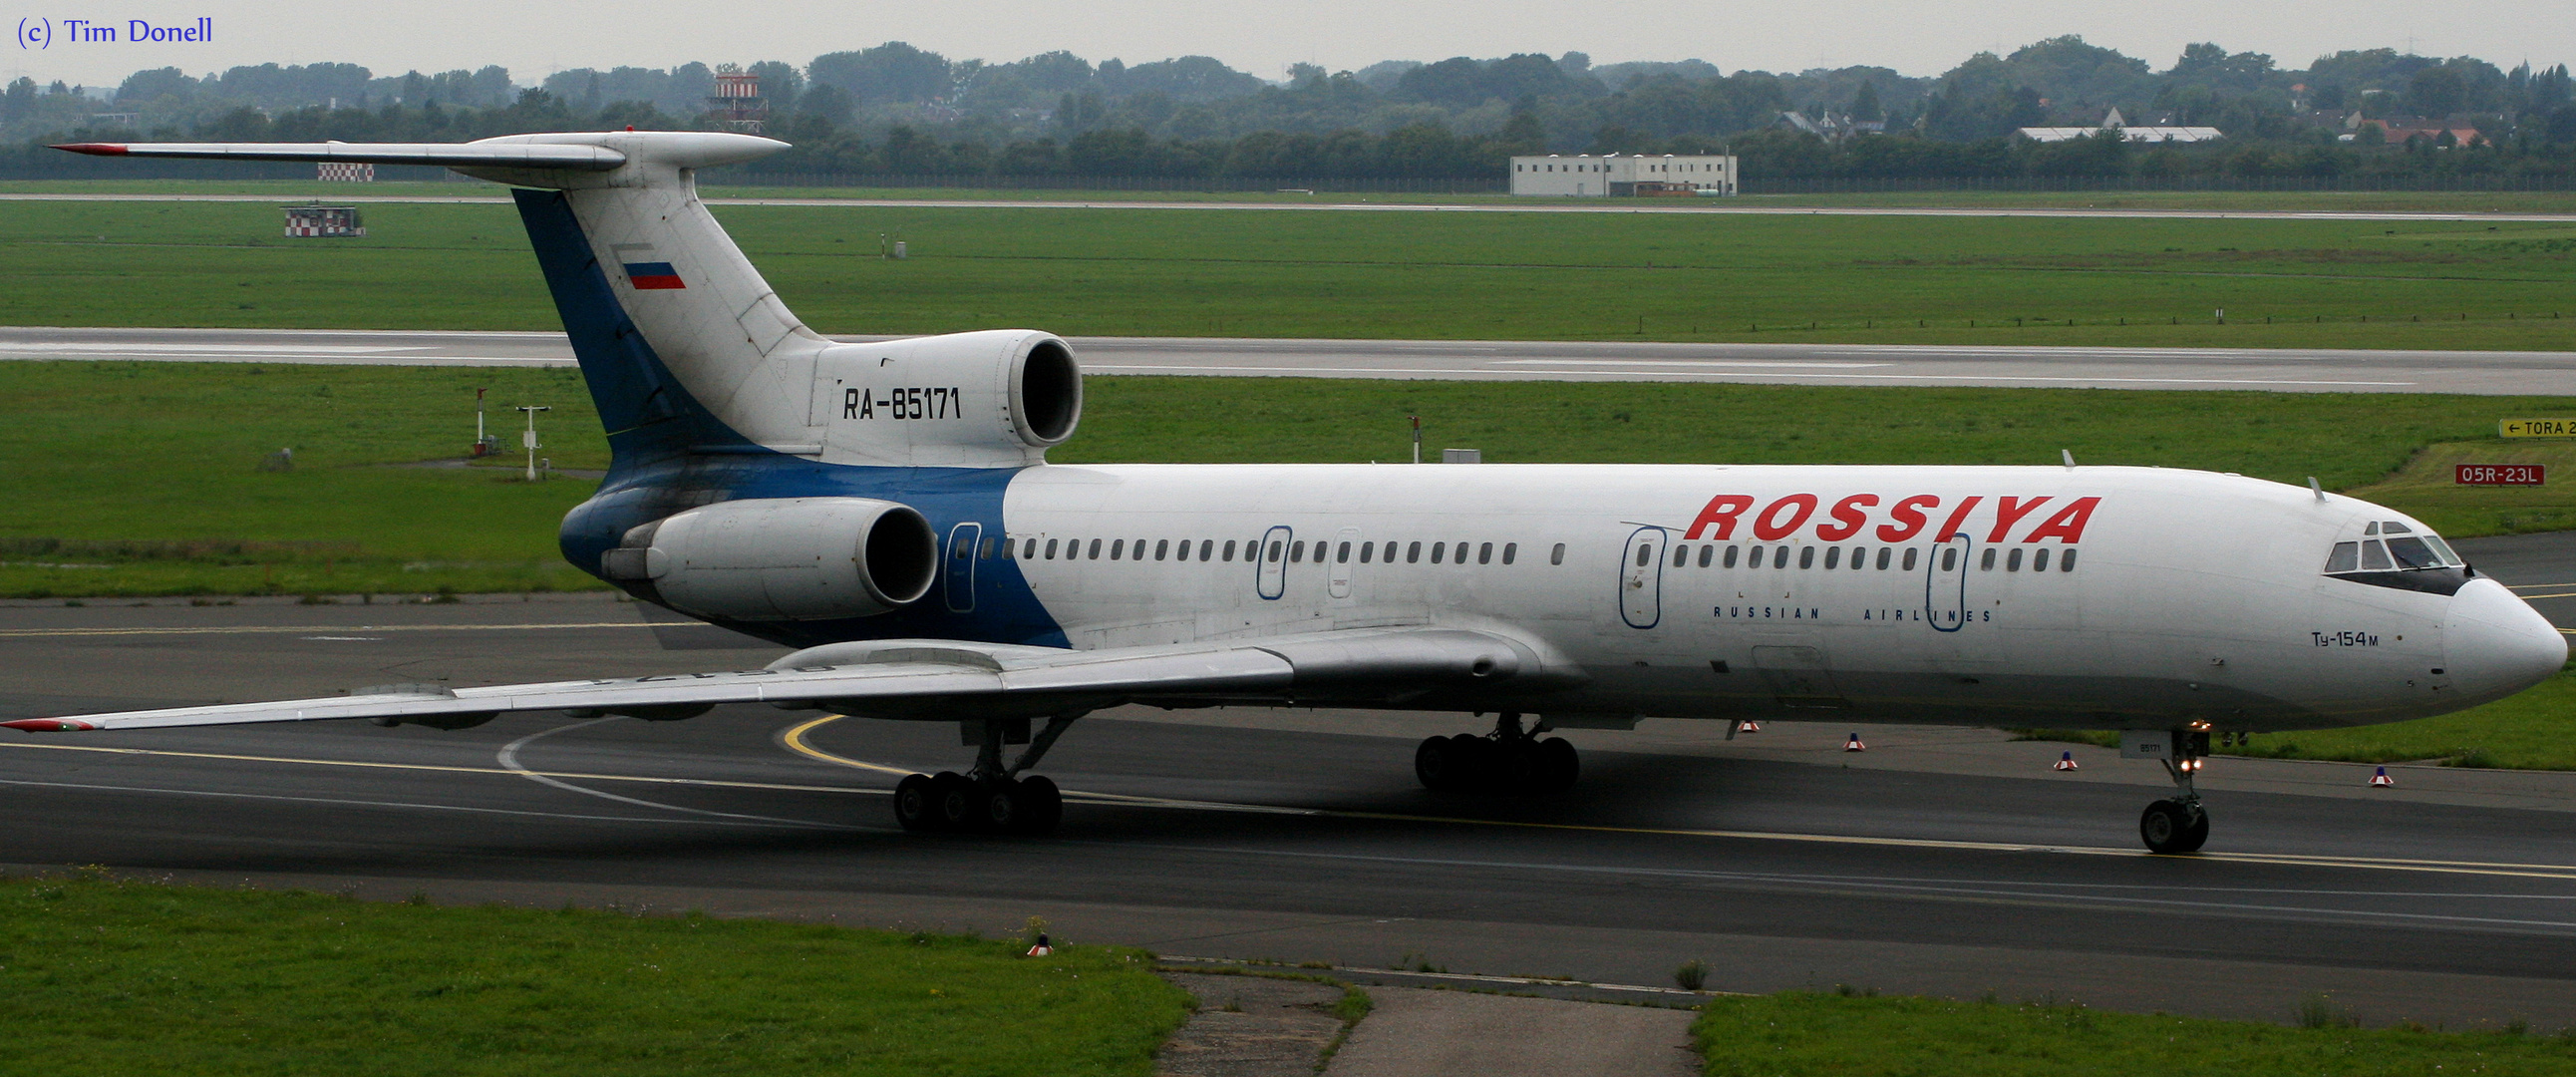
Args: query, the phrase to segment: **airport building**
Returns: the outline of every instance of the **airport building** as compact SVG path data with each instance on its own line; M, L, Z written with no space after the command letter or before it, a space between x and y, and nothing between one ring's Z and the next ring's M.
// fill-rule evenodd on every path
M1617 196L1731 196L1738 193L1738 157L1731 155L1616 155L1518 156L1511 158L1510 194L1517 196L1576 197Z

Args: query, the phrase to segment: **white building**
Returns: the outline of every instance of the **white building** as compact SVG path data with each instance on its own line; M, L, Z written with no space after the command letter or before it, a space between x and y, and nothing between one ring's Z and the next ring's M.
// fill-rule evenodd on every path
M1738 193L1738 158L1731 155L1679 156L1615 155L1519 156L1511 158L1511 195L1551 197L1734 195Z
M2018 129L2019 136L2035 142L2061 142L2094 135L2104 131L2119 131L2125 141L2135 143L2192 143L2217 140L2225 136L2216 127L2163 125L2133 126L2127 124L2118 110L2113 108L2099 127L2027 127Z

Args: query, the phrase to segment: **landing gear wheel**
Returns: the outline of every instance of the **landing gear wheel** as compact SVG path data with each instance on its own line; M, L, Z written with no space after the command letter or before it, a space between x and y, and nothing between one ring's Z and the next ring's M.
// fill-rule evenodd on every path
M932 792L933 779L923 774L911 774L899 781L894 797L894 808L897 820L904 829L912 831L928 831L941 829Z
M1025 825L1023 793L1018 783L1003 779L975 783L972 803L975 829L995 833L1013 832Z
M1043 776L1031 776L1017 782L1019 789L1019 815L1014 827L1015 833L1041 835L1053 832L1061 821L1063 804L1060 791L1054 782Z
M1579 756L1575 748L1565 739L1551 737L1535 745L1537 783L1536 791L1551 793L1572 789L1579 777L1580 767Z
M2184 854L2198 851L2206 841L2209 830L2209 821L2206 812L2174 800L2160 800L2149 805L2142 815L2140 825L2141 836L2150 851L2160 854Z
M975 783L957 773L944 771L930 778L929 789L933 816L943 829L962 830L972 826L977 814Z
M1451 738L1436 736L1425 739L1418 745L1414 762L1417 779L1427 790L1446 791L1460 786L1465 775L1464 759Z

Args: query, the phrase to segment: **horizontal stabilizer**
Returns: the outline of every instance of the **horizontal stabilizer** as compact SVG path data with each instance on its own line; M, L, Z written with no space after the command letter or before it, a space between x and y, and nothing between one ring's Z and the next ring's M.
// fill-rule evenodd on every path
M254 161L300 161L460 167L531 168L610 171L626 163L627 155L602 145L525 143L483 143L80 143L55 145L51 148L90 155Z

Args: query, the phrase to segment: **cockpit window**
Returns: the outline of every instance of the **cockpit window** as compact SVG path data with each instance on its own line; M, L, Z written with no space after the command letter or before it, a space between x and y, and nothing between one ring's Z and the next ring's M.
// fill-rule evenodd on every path
M2433 568L2442 566L2442 560L2429 545L2419 538L2411 537L2391 537L2386 540L2389 553L2401 569Z
M2330 574L2409 571L2413 570L2463 567L2465 562L2437 535L2400 521L2368 521L2363 529L2361 539L2338 542L2331 547L2324 572Z

